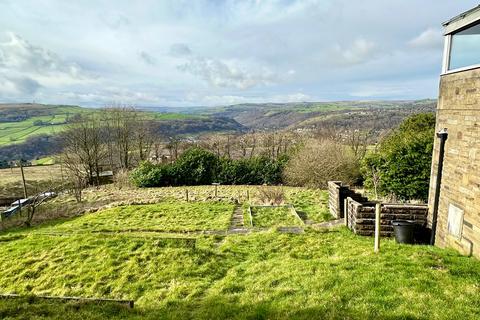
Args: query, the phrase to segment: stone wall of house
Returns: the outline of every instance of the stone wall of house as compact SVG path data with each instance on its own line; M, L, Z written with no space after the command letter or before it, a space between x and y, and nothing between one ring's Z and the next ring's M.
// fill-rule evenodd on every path
M413 221L417 224L422 227L426 225L428 209L428 205L395 204L381 204L380 225L380 236L387 237L393 236L393 230L392 221L397 220L406 220ZM353 232L360 235L369 236L374 235L375 225L375 202L365 202L361 203L350 198L347 198L347 215L346 224Z
M436 245L443 247L452 247L465 254L471 254L480 258L480 68L444 75L440 79L440 91L438 103L436 130L447 128L448 132L448 138L445 145L445 153L443 175L440 192L440 201L438 209L438 218L436 238ZM429 205L432 209L435 192L439 150L439 139L435 138L429 197ZM428 219L431 227L431 214Z
M329 209L331 214L337 219L344 218L344 203L345 199L349 197L353 199L361 202L368 201L368 199L364 197L360 194L351 189L348 185L344 185L341 181L328 181L329 203Z

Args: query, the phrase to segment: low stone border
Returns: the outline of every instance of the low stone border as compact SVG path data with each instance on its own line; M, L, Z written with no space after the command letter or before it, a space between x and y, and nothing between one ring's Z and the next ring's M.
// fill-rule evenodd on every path
M80 297L58 296L48 296L34 295L30 295L24 296L26 295L12 294L0 294L0 299L40 299L49 300L72 301L90 302L95 303L115 303L119 304L126 305L130 308L134 308L134 300L113 299L107 298L102 298Z
M253 222L252 211L251 209L256 207L263 208L277 208L281 207L285 208L289 208L291 213L299 220L302 226L306 225L305 224L305 223L298 214L293 204L286 204L284 205L249 205L248 210L250 222L250 225L253 229Z

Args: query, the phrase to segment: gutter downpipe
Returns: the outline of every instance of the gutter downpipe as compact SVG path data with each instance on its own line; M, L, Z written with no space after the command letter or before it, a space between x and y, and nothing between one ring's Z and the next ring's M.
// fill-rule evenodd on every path
M448 137L447 129L445 128L441 130L436 134L440 141L439 152L438 167L436 181L434 201L433 205L432 220L432 230L431 234L430 245L435 245L435 240L437 223L438 215L438 210L440 195L441 182L443 170L443 166L445 143Z

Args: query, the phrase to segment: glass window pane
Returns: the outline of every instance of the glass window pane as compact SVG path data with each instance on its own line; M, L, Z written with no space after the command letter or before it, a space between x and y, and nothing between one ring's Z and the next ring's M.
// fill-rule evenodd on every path
M466 67L474 65L480 64L480 23L469 28L454 34L453 33L451 46L450 59L449 70Z

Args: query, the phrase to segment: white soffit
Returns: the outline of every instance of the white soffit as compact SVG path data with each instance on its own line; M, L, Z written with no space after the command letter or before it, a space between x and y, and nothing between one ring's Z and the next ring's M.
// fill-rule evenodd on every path
M444 30L444 35L450 34L474 23L480 21L480 5L463 13L459 15L444 23L443 22Z

